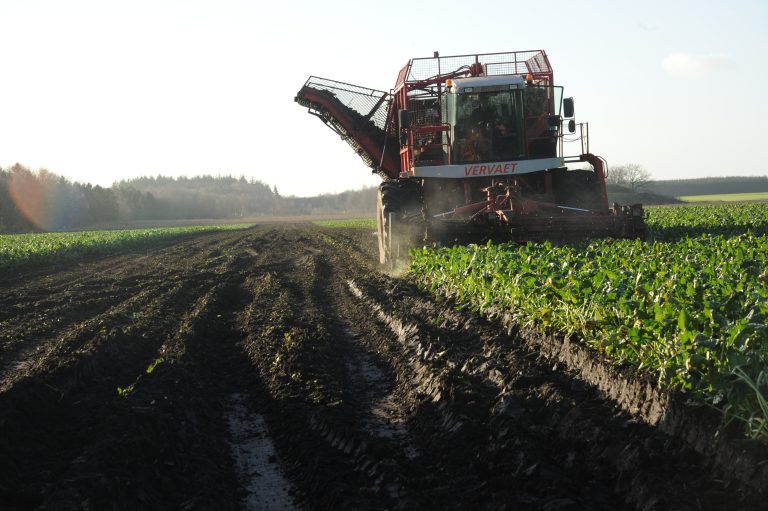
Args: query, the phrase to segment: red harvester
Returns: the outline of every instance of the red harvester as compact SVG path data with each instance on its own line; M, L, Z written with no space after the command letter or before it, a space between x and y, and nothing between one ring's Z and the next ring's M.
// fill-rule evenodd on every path
M497 240L534 241L543 240L566 241L597 237L643 238L647 233L641 204L609 207L605 184L606 161L590 152L587 123L575 124L573 98L563 98L563 87L554 85L552 68L543 50L451 56L411 59L400 72L393 90L386 92L311 76L294 99L341 136L383 180L378 193L378 222L380 262L389 264L415 244ZM564 156L564 138L568 136L580 147L580 155Z

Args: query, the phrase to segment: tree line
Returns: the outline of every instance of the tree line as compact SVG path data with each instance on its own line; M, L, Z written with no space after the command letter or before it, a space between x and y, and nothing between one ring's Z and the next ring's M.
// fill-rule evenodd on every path
M738 176L716 177L670 180L652 180L651 174L646 168L638 164L631 163L610 167L606 176L606 183L610 185L617 185L628 189L632 192L647 192L672 197L690 195L704 195L757 192L768 192L768 176Z
M646 168L638 164L630 163L628 164L620 165L609 168L606 174L606 183L610 185L616 185L628 188L632 192L634 193L647 191L651 182L651 173Z
M167 177L162 175L118 181L109 187L73 182L45 169L34 171L18 163L6 169L0 168L0 232L58 231L137 221L193 219L231 219L270 215L303 215L337 213L349 213L374 216L376 187L354 191L303 198L280 195L277 189L257 180L228 176Z
M661 180L653 181L650 185L650 189L656 193L673 196L694 195L702 195L757 192L768 192L768 176L733 176L729 177L712 177L682 180Z

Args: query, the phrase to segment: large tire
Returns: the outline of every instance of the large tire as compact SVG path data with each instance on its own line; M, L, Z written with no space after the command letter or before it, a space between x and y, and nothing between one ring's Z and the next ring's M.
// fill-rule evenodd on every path
M387 223L384 217L381 188L377 192L377 226L378 236L379 258L379 264L386 265L390 259L386 233Z
M377 197L377 219L379 246L379 259L381 264L393 267L398 259L407 257L409 249L416 246L424 239L425 229L424 209L420 183L412 179L407 180L387 180L380 185Z

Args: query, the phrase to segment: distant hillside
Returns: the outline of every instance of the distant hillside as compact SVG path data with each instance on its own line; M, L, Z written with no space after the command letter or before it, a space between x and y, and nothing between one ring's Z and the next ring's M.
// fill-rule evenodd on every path
M332 194L327 194L311 197L297 197L280 195L277 189L257 180L248 180L242 177L204 175L192 177L143 177L122 181L116 184L118 188L126 186L151 195L157 199L158 205L156 212L158 218L169 219L218 218L233 218L266 215L303 215L339 213L375 216L376 187L372 187Z
M714 177L680 180L667 180L651 181L648 185L648 190L657 194L675 197L679 196L758 192L768 192L768 176L735 176L733 177Z
M671 196L663 195L657 193L647 192L633 192L630 188L614 184L607 184L606 188L608 195L609 204L618 203L624 205L638 203L645 205L671 204L682 203L679 200Z

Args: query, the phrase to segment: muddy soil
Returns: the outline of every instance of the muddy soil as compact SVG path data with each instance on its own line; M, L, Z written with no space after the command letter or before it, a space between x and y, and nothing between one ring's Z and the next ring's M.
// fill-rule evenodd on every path
M721 465L628 413L579 376L547 361L508 330L428 297L406 278L382 274L375 263L376 239L371 231L297 225L259 227L245 231L205 234L141 251L82 261L75 265L18 272L0 277L0 509L26 509L504 509L567 510L766 509L764 494L729 480Z

